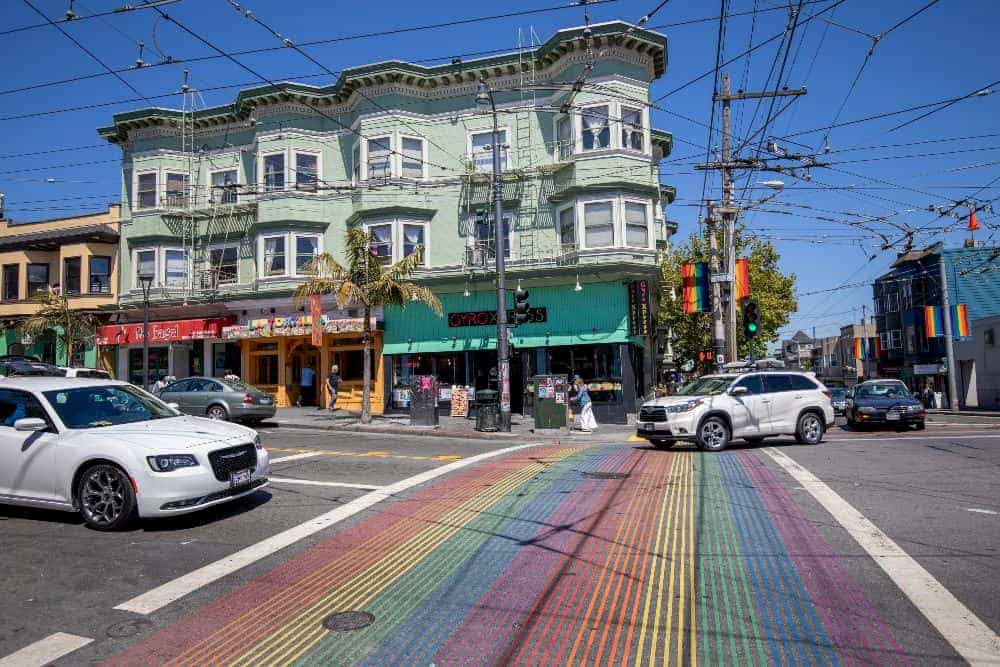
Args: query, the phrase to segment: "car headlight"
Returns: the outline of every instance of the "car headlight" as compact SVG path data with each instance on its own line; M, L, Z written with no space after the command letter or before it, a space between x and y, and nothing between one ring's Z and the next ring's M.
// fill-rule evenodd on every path
M669 406L665 409L670 413L678 413L690 411L702 404L702 399L695 399L682 404Z
M168 472L185 467L194 467L198 465L197 461L194 456L186 454L169 454L167 455L159 455L147 457L147 461L153 470L159 472Z
M263 449L263 447L259 433L255 433L253 439L253 443L256 449L261 450Z

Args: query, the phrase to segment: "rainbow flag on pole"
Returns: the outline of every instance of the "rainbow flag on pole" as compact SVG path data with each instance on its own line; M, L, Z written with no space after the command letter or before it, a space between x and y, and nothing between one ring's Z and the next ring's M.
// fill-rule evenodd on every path
M879 337L875 336L868 339L869 345L869 358L875 360L879 360L881 355L881 345Z
M711 308L709 294L709 271L707 262L700 262L696 263L689 263L681 265L683 313L709 312Z
M953 337L958 338L970 337L970 329L966 304L958 304L951 307L952 323Z
M742 299L750 297L749 258L736 259L734 270L734 297L737 302Z
M864 339L856 336L853 340L854 346L854 358L860 360L866 359L866 347Z
M944 329L941 308L934 306L924 306L925 332L928 338L944 336Z

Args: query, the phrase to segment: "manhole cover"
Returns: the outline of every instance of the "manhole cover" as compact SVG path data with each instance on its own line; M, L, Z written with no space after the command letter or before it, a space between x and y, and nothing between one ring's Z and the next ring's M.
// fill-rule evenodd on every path
M593 479L614 480L625 479L629 477L629 473L611 472L583 472L582 476Z
M363 611L346 611L332 614L322 621L322 625L329 630L343 632L352 631L364 628L370 625L375 621L375 617L371 613Z
M132 619L119 622L109 626L106 630L106 635L111 638L124 638L131 637L137 634L141 631L152 625L151 621L144 619Z

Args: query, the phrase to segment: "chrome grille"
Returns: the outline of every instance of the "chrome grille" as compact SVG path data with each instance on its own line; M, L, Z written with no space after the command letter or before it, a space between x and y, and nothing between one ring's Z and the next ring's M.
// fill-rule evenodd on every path
M216 479L220 481L228 481L231 473L236 471L255 468L257 459L255 446L250 444L214 451L208 455Z
M666 412L665 408L653 406L655 407L642 407L640 410L638 419L642 422L666 422L667 420Z

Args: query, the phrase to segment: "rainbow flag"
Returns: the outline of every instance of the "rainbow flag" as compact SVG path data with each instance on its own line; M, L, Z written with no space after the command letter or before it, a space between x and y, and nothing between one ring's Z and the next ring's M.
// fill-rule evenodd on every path
M750 296L749 258L736 259L734 270L734 298L738 301Z
M879 337L875 336L868 339L869 345L869 358L874 360L878 360L881 355L881 345Z
M709 294L709 271L707 262L700 262L696 263L689 263L681 265L683 313L709 312L711 308Z
M958 304L951 307L952 323L952 329L953 337L958 338L963 338L971 336L966 304Z
M854 355L855 359L862 360L866 359L866 347L864 339L856 336L853 340L854 344Z
M933 306L924 306L925 331L927 338L939 337L944 336L944 330L941 307Z

